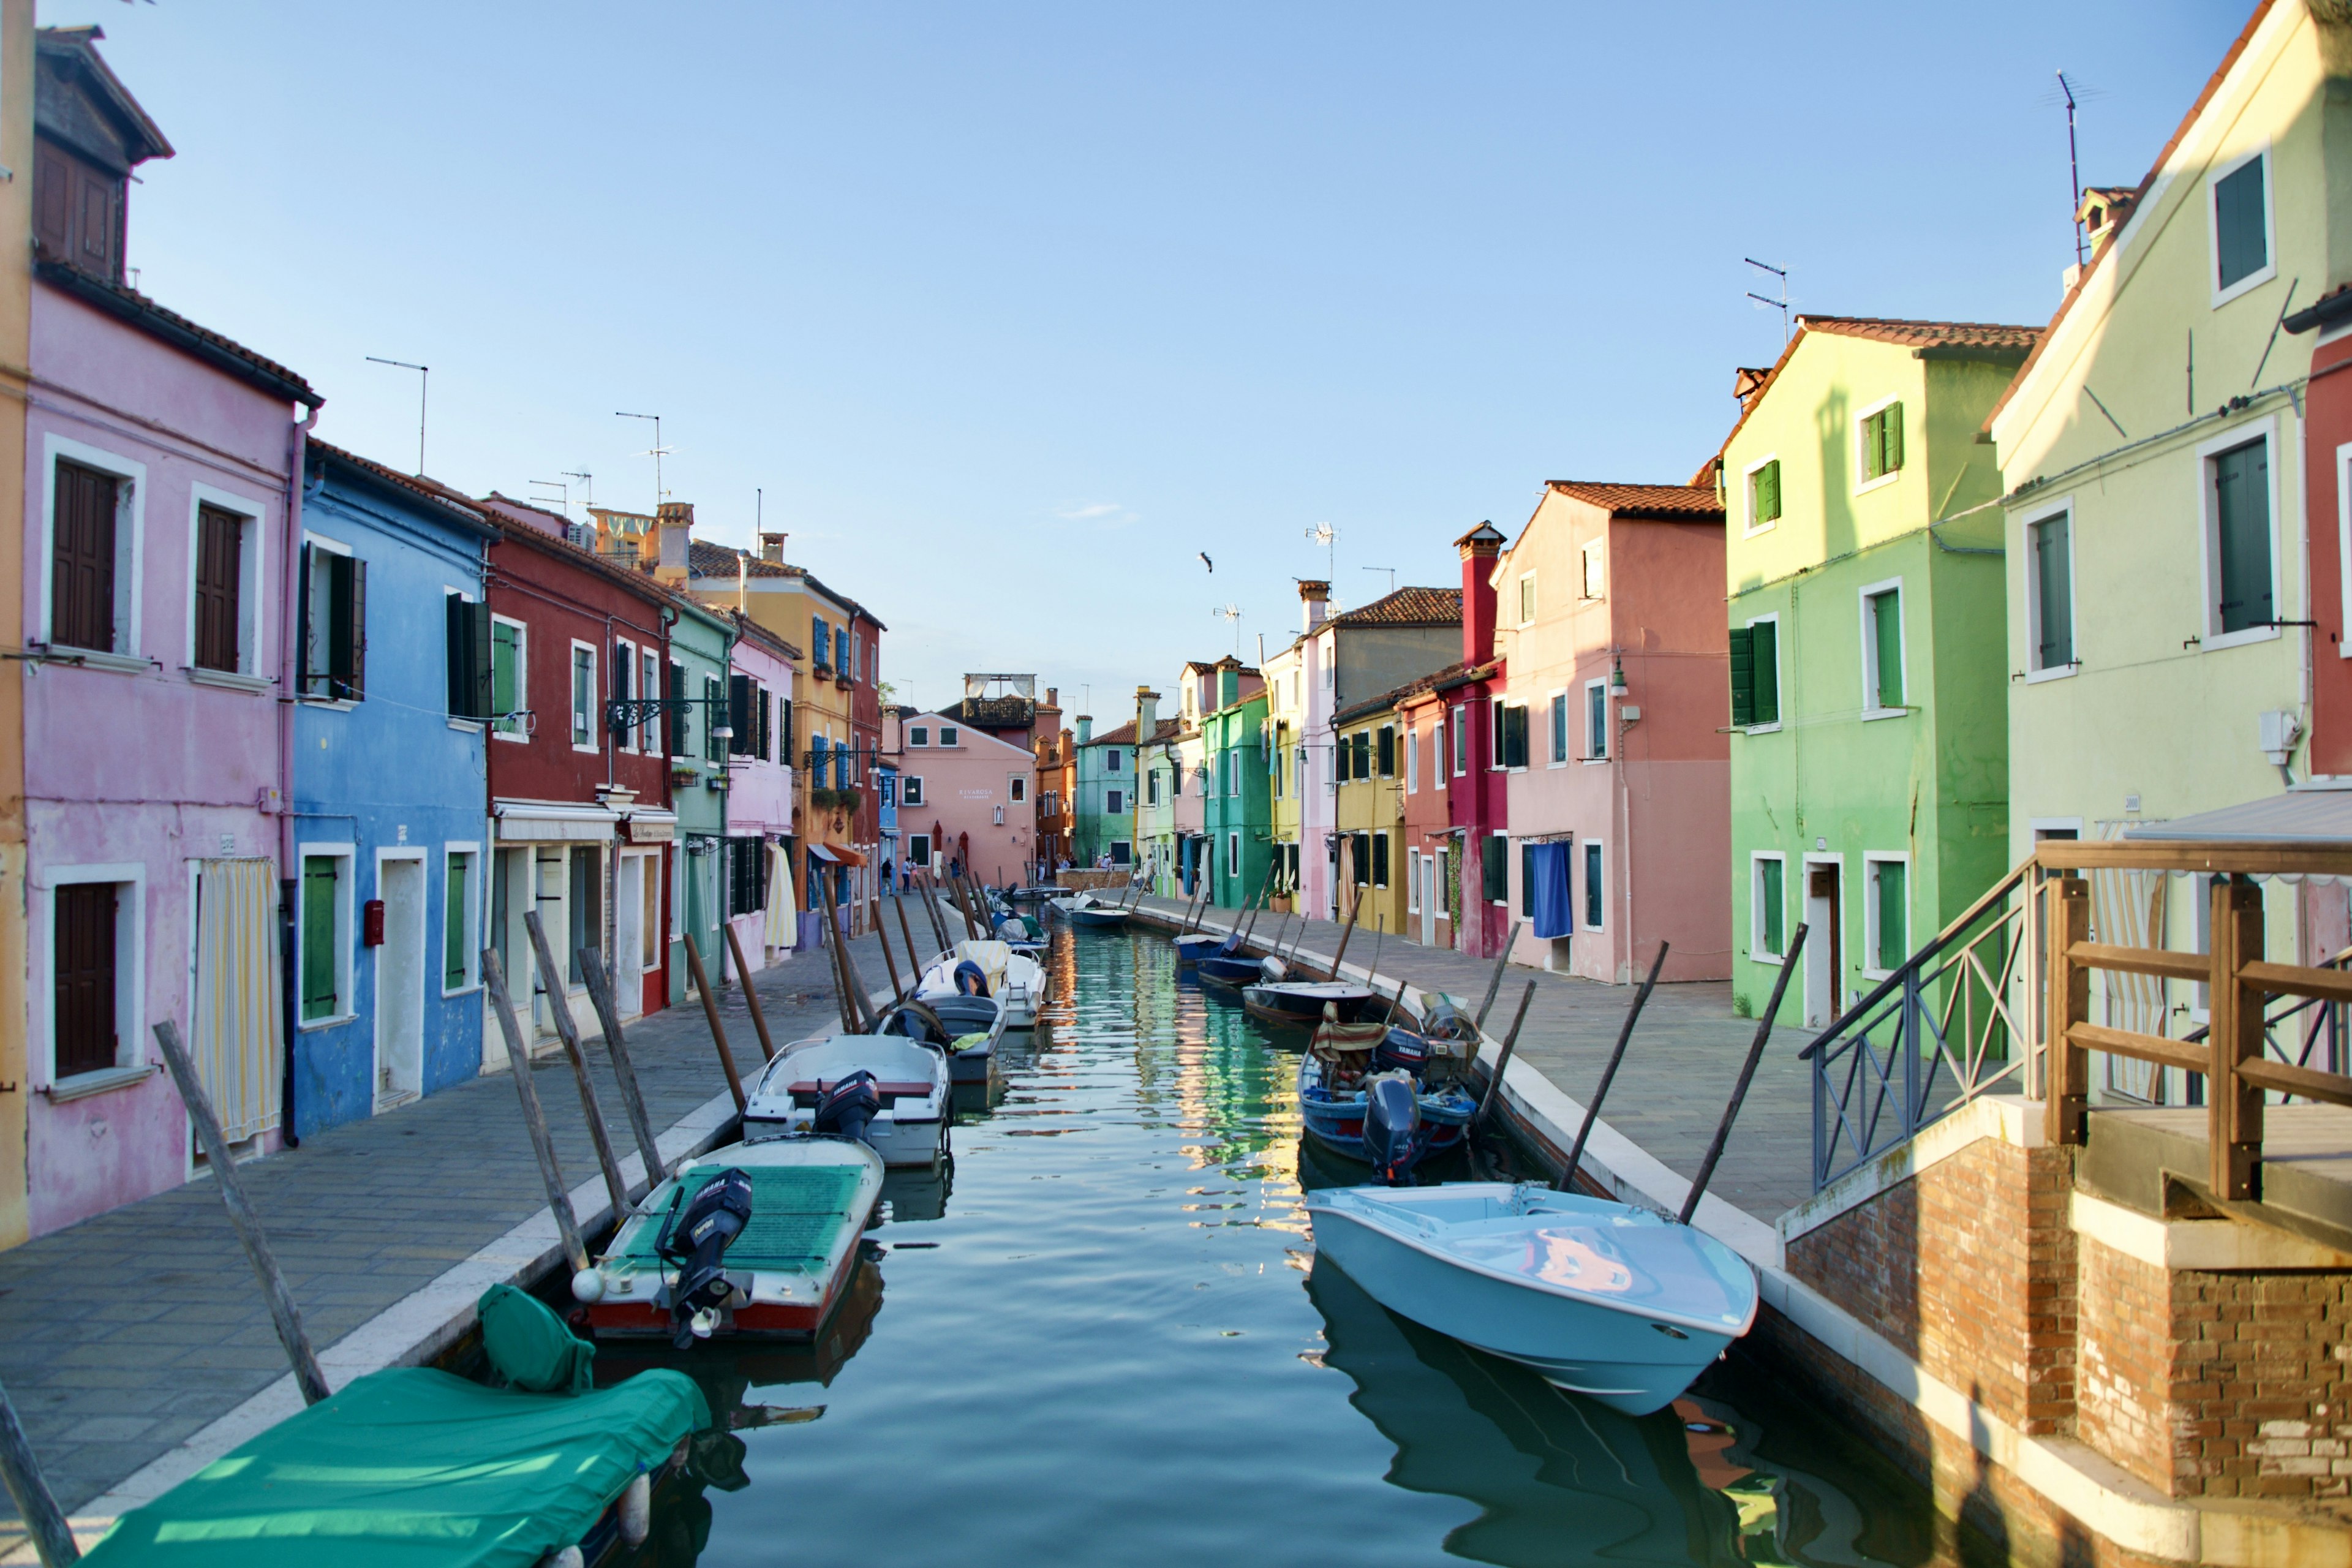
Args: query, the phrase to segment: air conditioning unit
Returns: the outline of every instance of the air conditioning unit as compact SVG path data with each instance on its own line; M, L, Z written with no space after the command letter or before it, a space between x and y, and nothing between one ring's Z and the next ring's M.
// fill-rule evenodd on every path
M577 548L593 552L596 544L596 530L593 524L568 524L565 530L565 536L568 542Z

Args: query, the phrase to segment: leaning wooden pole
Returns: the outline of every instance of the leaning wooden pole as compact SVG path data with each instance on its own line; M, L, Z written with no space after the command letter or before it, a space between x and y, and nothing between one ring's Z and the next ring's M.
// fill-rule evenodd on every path
M909 982L910 989L919 990L923 972L927 967L920 961L911 931L911 926L902 897L895 889L892 895L913 973Z
M1352 934L1360 908L1360 900L1350 908L1339 947L1332 962L1328 978L1335 983L1339 980L1345 953Z
M1727 1108L1677 1217L1680 1224L1689 1225L1717 1167L1769 1037L1782 999L1806 941L1808 927L1801 922L1793 932L1769 1004L1760 1019Z
M864 1033L872 1021L861 977L857 974L845 935L841 930L840 907L829 884L825 890L828 926L834 933L835 952L843 987L844 1011L850 1033Z
M331 1391L308 1339L297 1306L272 1252L216 1118L172 1019L154 1025L154 1034L206 1155L232 1225L260 1282L272 1320L306 1403L313 1405L328 1398Z
M602 1112L600 1100L591 1076L583 1044L564 993L565 977L546 938L538 910L526 911L524 921L549 1000L551 1017L574 1076L593 1147L610 1197L615 1224L627 1215L631 1206L627 1187Z
M583 945L576 951L593 1006L598 1016L622 1100L645 1165L648 1191L665 1180L667 1173L624 1037L610 976L596 948Z
M708 982L698 948L690 931L682 932L691 977L696 986L731 1097L737 1105L739 1115L747 1108L747 1097L720 1020L715 994Z
M894 952L888 942L887 923L884 918L880 899L877 894L872 901L876 932L890 983L893 1003L902 998L905 994Z
M1502 1045L1486 1090L1474 1117L1473 1125L1483 1124L1499 1098L1508 1063L1514 1052L1520 1029L1537 988L1537 983L1531 979L1527 984L1513 1021Z
M746 963L744 952L738 934L730 921L723 927L737 973L741 977L741 989L765 1061L772 1061L776 1053L764 1016L763 1006L751 978L752 972ZM877 928L879 931L879 899L876 902ZM887 953L887 936L884 948Z
M1477 1026L1482 1030L1496 996L1508 959L1526 921L1514 921L1508 938L1498 953L1486 992L1475 1020Z
M0 1389L0 1475L45 1568L60 1568L79 1561L80 1553L67 1520L51 1491L5 1387Z
M525 1122L566 1257L575 1273L589 1267L589 1261L532 1079L528 1040L518 1020L502 963L496 948L485 948L481 960L485 984L503 1036Z
M1612 1053L1591 1097L1565 1165L1555 1186L1561 1191L1572 1190L1573 1179L1603 1102L1623 1058L1635 1026L1659 978L1670 944L1662 940L1652 967L1627 1012Z

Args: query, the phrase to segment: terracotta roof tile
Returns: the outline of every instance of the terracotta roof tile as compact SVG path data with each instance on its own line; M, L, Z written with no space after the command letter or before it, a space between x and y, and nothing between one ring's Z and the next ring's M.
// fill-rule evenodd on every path
M1725 513L1724 504L1713 487L1651 484L1622 484L1552 479L1548 488L1623 517L1668 519L1689 517L1720 521Z
M36 272L40 279L83 301L216 366L261 391L317 409L325 400L296 372L166 309L133 289L68 264L36 241Z
M2042 327L1991 323L1835 317L1806 314L1796 319L1805 330L1887 342L1913 348L1969 348L2023 353L2031 350L2042 331Z
M1327 624L1339 626L1459 626L1462 616L1462 596L1460 588L1402 587L1363 606L1330 616Z
M390 489L429 502L468 521L488 533L495 527L482 506L456 490L425 477L404 474L311 436L305 439L305 447L329 460L344 465Z

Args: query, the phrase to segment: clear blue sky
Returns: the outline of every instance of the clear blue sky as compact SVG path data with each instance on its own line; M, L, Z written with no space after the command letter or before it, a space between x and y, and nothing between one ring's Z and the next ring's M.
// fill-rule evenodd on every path
M429 470L474 493L593 470L598 502L645 509L654 492L648 429L614 410L663 414L667 488L716 539L750 542L756 489L797 560L887 621L885 668L908 700L939 705L964 669L1029 670L1115 718L1134 686L1235 646L1215 606L1239 605L1245 658L1297 625L1294 577L1324 574L1310 525L1338 526L1338 594L1356 604L1399 582L1454 582L1450 540L1484 517L1516 531L1547 478L1685 480L1728 428L1732 368L1777 355L1780 317L1748 305L1747 255L1790 266L1797 307L1837 313L2042 322L2072 256L2059 66L2092 84L2081 143L2086 183L2137 182L2245 18L2245 3L1732 5L290 5L45 3L44 23L100 22L108 58L179 148L132 190L130 261L159 300L297 368L327 395L320 434L390 463L415 464L415 377L364 363L373 353L432 365Z

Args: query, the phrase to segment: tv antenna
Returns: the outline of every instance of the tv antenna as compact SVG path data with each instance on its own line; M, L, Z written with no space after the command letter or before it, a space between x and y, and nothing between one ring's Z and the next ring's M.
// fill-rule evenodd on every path
M532 480L527 482L535 489L552 489L560 491L557 500L559 510L569 522L568 485L559 481ZM549 498L534 495L529 499L535 502L542 502Z
M674 448L666 447L661 441L661 416L616 411L615 416L635 418L652 422L655 426L654 446L648 450L635 455L652 457L655 460L656 475L656 513L659 512L659 504L667 493L662 485L662 458L674 452Z
M365 356L368 362L394 367L416 371L420 374L419 452L416 474L421 478L425 473L426 395L429 381L429 369L425 365L377 356Z
M1227 619L1234 626L1235 637L1234 653L1237 658L1240 650L1241 641L1240 621L1243 612L1236 606L1229 603L1223 607L1212 609L1213 616Z
M1363 566L1361 570L1375 572L1384 572L1388 574L1389 581L1389 592L1392 594L1395 590L1395 582L1396 569L1392 567L1376 566Z
M1305 531L1305 536L1327 549L1327 578L1336 574L1336 542L1339 531L1328 521L1319 522Z
M2073 228L2078 268L2086 262L2084 241L2081 221L2082 197L2077 145L2077 116L2078 103L2075 86L2062 68L2055 73L2058 86L2065 105L2069 148L2070 181L2070 224Z
M1777 300L1749 290L1746 293L1748 298L1768 307L1776 309L1782 314L1784 330L1784 349L1791 334L1787 269L1749 258L1743 258L1747 265L1774 276L1778 279L1780 294Z
M566 479L575 478L581 479L583 485L583 507L593 508L593 474L586 470L562 470L562 476Z

